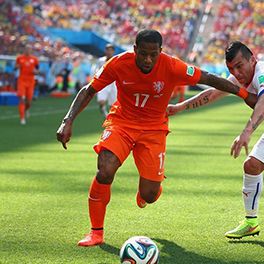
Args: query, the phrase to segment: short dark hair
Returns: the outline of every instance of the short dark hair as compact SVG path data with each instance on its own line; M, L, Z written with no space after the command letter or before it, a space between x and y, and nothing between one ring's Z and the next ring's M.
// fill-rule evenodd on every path
M154 30L146 29L142 29L144 30L139 31L136 37L136 41L135 42L138 47L141 42L155 43L158 43L160 48L162 45L162 37L160 33L158 31Z
M114 49L114 45L112 43L108 43L107 45L106 43L105 49L111 48Z
M252 52L246 45L239 41L233 41L235 42L231 42L227 48L225 50L225 57L227 62L231 62L235 57L238 53L240 50L244 58L246 58L248 61L253 54Z

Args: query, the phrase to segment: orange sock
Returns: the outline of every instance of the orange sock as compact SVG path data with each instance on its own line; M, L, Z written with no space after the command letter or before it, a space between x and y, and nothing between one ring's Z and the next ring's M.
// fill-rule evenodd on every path
M92 229L99 229L103 228L104 224L104 220L106 211L106 207L110 200L111 194L111 185L109 184L101 184L97 181L95 177L90 187L89 194L88 202L89 208L89 212L91 224Z
M19 113L20 117L20 119L24 119L25 117L25 103L20 102L18 106Z

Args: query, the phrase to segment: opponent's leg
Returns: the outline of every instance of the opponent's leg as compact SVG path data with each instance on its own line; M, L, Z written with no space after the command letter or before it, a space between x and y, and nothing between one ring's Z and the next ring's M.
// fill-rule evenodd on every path
M242 195L243 195L244 205L246 217L236 228L230 231L226 232L225 236L229 238L241 238L245 236L249 236L259 234L260 230L260 226L259 226L257 217L258 213L258 208L259 200L261 195L263 183L263 177L262 172L264 168L264 164L256 158L250 156L244 163L244 171Z

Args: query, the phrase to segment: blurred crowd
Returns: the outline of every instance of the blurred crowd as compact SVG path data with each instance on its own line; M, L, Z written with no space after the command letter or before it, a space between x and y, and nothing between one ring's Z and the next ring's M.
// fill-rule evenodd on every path
M72 47L60 40L51 39L50 37L41 35L36 29L35 25L39 25L43 22L37 15L41 10L40 6L42 1L26 1L0 0L0 40L2 45L0 45L0 55L5 55L0 57L0 89L8 89L13 88L17 77L17 73L14 69L15 61L6 55L11 55L16 56L23 53L26 45L31 45L34 55L40 59L41 63L40 75L37 77L40 83L45 83L48 89L53 89L53 87L60 86L66 69L70 68L69 81L68 79L69 86L75 86L74 82L78 79L77 87L86 83L91 73L90 70L95 59L92 55L86 54Z
M64 43L63 41L51 39L50 37L41 35L36 29L36 26L42 26L43 20L38 17L38 10L40 13L41 7L41 2L46 2L41 0L35 1L30 1L0 0L0 40L2 44L0 47L0 54L11 55L15 55L23 53L26 44L32 44L35 56L53 59L61 56L63 51L67 50L67 53L71 56L76 56L76 49L71 48L68 44Z
M214 23L213 32L209 39L204 58L206 62L215 63L222 62L224 58L224 47L226 47L229 42L236 40L240 40L250 47L255 54L258 54L258 59L264 59L264 0L237 0L227 1L221 0L220 6Z
M69 28L73 30L90 30L102 36L110 42L121 45L125 49L131 49L137 30L148 27L155 28L161 32L164 38L163 51L178 56L184 59L188 59L188 53L194 37L202 43L201 54L198 54L204 63L223 64L224 56L224 49L230 41L237 39L244 42L257 54L264 57L264 5L263 0L234 0L230 1L218 0L216 6L216 0L210 4L215 23L211 25L212 33L206 33L202 36L196 36L197 26L208 5L207 0L126 0L59 0L55 1L47 0L0 0L0 55L11 55L15 56L22 53L26 44L31 44L35 54L46 66L39 77L41 81L45 83L52 89L62 83L62 79L68 74L69 85L78 87L87 82L93 73L93 65L96 60L92 55L83 53L60 40L39 34L37 28L47 28L51 27L62 28ZM0 74L0 85L7 82L14 73L10 69L10 62L6 61L6 66L9 70ZM0 73L4 67L0 59Z
M179 1L167 0L129 0L125 1L121 0L99 0L95 1L89 0L78 0L74 1L70 0L44 1L39 0L40 6L37 7L40 9L39 15L44 20L42 26L51 27L55 27L70 28L76 30L88 29L99 33L107 39L114 43L117 43L124 47L130 47L138 30L147 27L152 27L160 31L164 37L164 49L169 53L182 57L186 55L191 38L194 31L197 20L203 9L203 0L184 0Z

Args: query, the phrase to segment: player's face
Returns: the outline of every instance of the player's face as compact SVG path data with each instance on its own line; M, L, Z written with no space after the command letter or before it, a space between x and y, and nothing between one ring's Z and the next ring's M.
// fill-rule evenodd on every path
M111 47L109 47L105 49L105 54L108 59L110 59L114 54L114 49Z
M150 73L153 68L159 56L162 49L160 48L158 43L153 43L141 42L138 46L134 45L134 51L136 55L136 64L140 70L144 73Z
M226 64L231 74L235 76L235 77L239 82L240 84L245 86L249 85L253 77L255 68L256 61L253 55L252 57L251 55L250 59L246 59L241 52L240 50L237 55L235 57L231 62L226 62Z
M25 55L30 55L32 51L32 48L30 46L26 46L24 52Z

